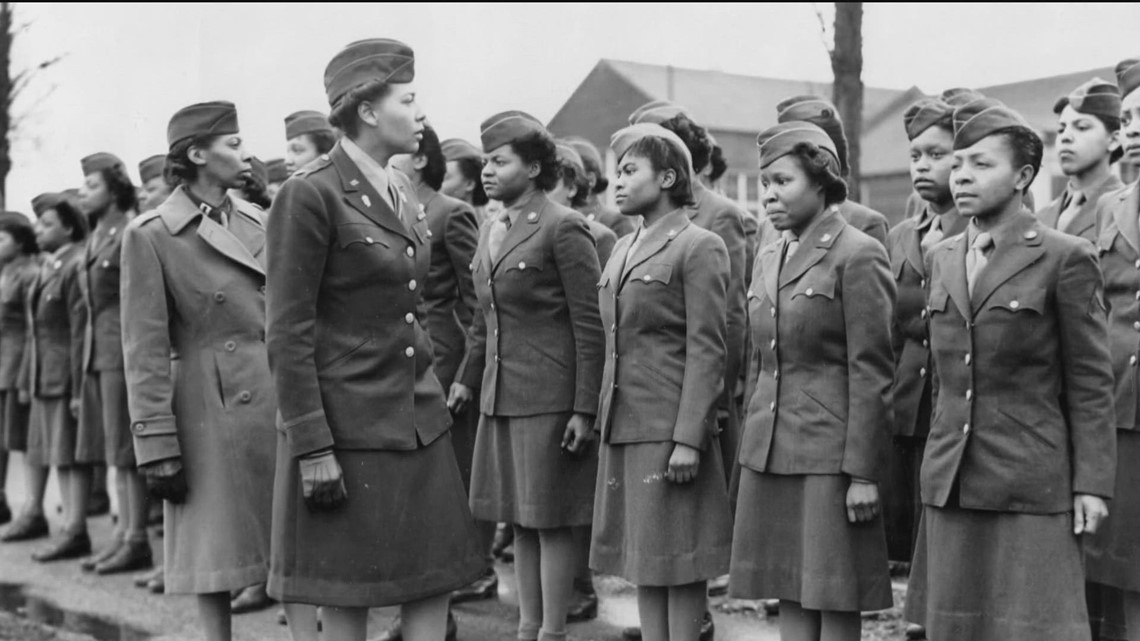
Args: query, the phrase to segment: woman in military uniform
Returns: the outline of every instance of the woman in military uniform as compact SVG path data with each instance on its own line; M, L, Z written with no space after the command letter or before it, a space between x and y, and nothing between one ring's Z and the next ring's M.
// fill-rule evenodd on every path
M446 163L446 171L439 192L467 203L474 208L478 224L482 226L485 218L483 210L489 200L483 188L480 176L483 162L483 153L469 142L459 139L448 139L441 142L441 147Z
M83 569L101 574L110 574L148 569L153 563L146 528L149 508L145 483L137 472L127 401L120 316L120 261L123 231L136 209L136 191L121 160L109 153L96 153L81 161L84 181L80 189L79 205L92 228L84 250L80 282L88 312L84 353L83 403L79 419L89 429L102 430L106 465L114 468L120 518L112 539L102 551L84 562Z
M589 182L583 159L573 146L566 141L556 141L559 170L559 179L554 188L547 192L547 197L556 203L582 213L582 209L588 205ZM607 264L617 239L616 235L608 227L597 221L586 218L591 235L594 239L600 267Z
M555 142L542 124L525 113L510 110L482 122L482 146L488 152L481 179L488 196L503 203L503 212L483 226L472 273L479 303L467 356L451 392L452 407L460 409L473 398L472 390L481 388L479 429L470 503L477 519L515 524L515 572L519 580L520 607L519 640L563 639L577 557L572 531L591 524L597 459L592 433L601 371L602 334L595 291L600 267L586 221L579 213L551 202L544 193L559 180Z
M264 341L265 311L264 212L226 192L240 187L251 169L232 102L210 102L188 106L175 113L168 126L168 169L181 184L160 207L128 224L122 246L122 307L133 311L123 316L123 341L128 400L137 462L152 496L165 501L165 585L167 593L196 595L205 637L210 641L231 639L230 592L267 580L273 463L273 426L277 408Z
M619 159L615 193L623 215L641 217L643 225L620 241L600 280L599 299L606 336L606 358L598 420L603 443L597 484L591 566L599 572L621 576L637 586L642 637L651 641L693 641L699 635L707 605L707 581L727 572L731 545L731 517L726 481L717 440L717 407L722 393L726 338L726 292L730 278L729 258L721 238L691 222L687 210L696 178L686 144L673 133L655 124L637 124L614 134L611 145Z
M422 292L431 258L429 226L409 178L387 166L394 155L417 152L425 118L416 100L413 51L402 43L384 38L352 42L328 63L324 81L332 113L329 121L345 134L336 147L287 181L277 196L269 220L268 347L281 406L273 509L274 523L269 595L287 604L304 603L323 606L324 638L336 641L364 641L369 607L401 605L402 637L411 641L444 639L448 594L480 577L486 568L449 435L451 423L444 393L435 372Z
M4 492L10 452L26 452L28 432L28 403L19 396L19 376L26 345L27 314L26 303L28 292L34 282L39 270L37 259L39 253L34 231L23 214L6 211L0 218L0 293L0 523L7 523L12 517Z
M891 325L896 293L885 249L878 241L853 227L833 207L847 196L836 149L824 130L805 122L787 122L759 134L762 199L768 218L785 237L761 250L757 258L748 306L753 349L749 366L745 430L740 452L741 475L733 542L730 593L741 598L779 597L781 638L786 641L859 640L862 611L888 609L892 604L885 537L877 487L885 458L893 369Z
M327 153L334 147L338 137L336 130L330 125L327 117L318 111L302 110L291 114L285 118L286 150L284 168L290 174Z
M609 182L601 155L591 142L581 137L572 136L564 139L580 155L586 174L587 191L581 196L586 199L584 204L576 209L585 215L589 221L599 223L609 228L619 238L629 234L636 228L634 219L624 216L618 211L602 203L602 197L609 190Z

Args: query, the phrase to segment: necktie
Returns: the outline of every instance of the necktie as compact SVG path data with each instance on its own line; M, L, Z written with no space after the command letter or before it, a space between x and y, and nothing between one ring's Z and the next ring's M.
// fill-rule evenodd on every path
M1068 204L1064 209L1058 219L1057 226L1057 231L1068 232L1070 227L1079 213L1081 208L1085 201L1084 193L1078 191L1072 191Z
M788 240L783 263L785 265L789 262L798 249L800 242L797 237L790 237Z
M935 216L929 228L921 240L920 244L924 253L929 252L930 249L944 238L944 233L941 226L941 216Z
M974 290L976 281L988 262L987 252L993 245L993 240L991 234L987 232L981 232L976 237L967 258L966 271L967 269L967 276L968 292L972 297Z
M488 234L488 246L489 254L493 262L497 262L501 250L502 244L510 228L511 223L508 213L504 209L491 224Z

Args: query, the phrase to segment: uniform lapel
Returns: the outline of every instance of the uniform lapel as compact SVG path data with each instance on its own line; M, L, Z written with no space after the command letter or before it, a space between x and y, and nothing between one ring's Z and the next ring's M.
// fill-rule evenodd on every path
M1098 200L1105 194L1124 186L1114 174L1110 174L1107 178L1098 185L1090 190L1071 227L1071 234L1083 237L1090 229L1094 229L1098 223L1096 213Z
M197 234L208 245L226 257L263 275L264 269L260 262L256 260L250 250L232 233L208 217L203 215L198 225ZM240 216L231 216L232 219L236 219Z
M998 287L1040 259L1044 254L1041 231L1035 228L1040 224L1028 211L1019 214L1015 220L1011 221L1009 232L1004 240L1005 247L995 248L988 262L979 275L971 300L973 310L980 309Z
M642 264L660 252L686 227L690 224L687 212L683 209L679 209L667 215L651 227L646 229L644 238L635 249L633 256L627 256L621 276L620 286L624 287L630 273L638 266Z
M925 269L922 245L922 240L924 235L928 229L927 224L933 225L933 220L931 220L934 215L928 207L923 210L924 222L920 224L916 224L913 230L913 238L909 239L905 244L904 250L906 259L917 274L925 274Z
M255 215L247 212L245 203L239 203L235 209L236 215L230 217L229 231L233 234L264 269L265 265L264 249L265 245L265 232L264 228Z
M795 253L780 270L779 279L779 289L785 287L797 280L824 257L838 235L847 224L844 218L834 209L830 209L823 214L826 218L822 220L808 233L806 237L801 239L799 248Z
M973 318L966 276L966 254L968 250L967 234L961 233L955 236L951 245L945 248L945 253L943 275L943 283L950 297L958 308L964 318Z
M763 285L769 300L775 305L778 300L778 289L780 261L784 251L786 240L781 237L779 240L764 247L758 259L761 263L763 278Z
M1119 194L1114 210L1114 220L1121 234L1136 252L1140 252L1140 212L1140 183L1134 183L1130 188L1123 191Z
M363 174L356 164L339 144L328 154L342 180L343 202L380 226L409 240L415 240L399 216L387 203L387 199L381 196ZM396 206L400 207L402 203L397 201Z
M520 206L520 212L516 220L508 231L499 253L498 259L494 262L493 269L497 270L507 256L516 248L539 231L544 220L543 214L549 202L541 192L536 192L529 200Z

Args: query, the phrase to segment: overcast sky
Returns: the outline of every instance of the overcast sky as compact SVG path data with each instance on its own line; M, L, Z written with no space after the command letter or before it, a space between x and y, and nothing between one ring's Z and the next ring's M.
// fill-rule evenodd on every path
M321 79L326 62L346 43L368 37L393 37L416 49L417 88L428 117L442 136L477 140L479 122L500 110L521 108L546 122L602 57L783 78L830 81L831 73L815 10L811 4L543 5L306 4L16 4L17 22L32 22L13 51L15 71L61 54L65 60L39 76L15 111L28 115L12 144L14 168L7 180L8 209L28 210L31 196L80 184L79 158L95 151L110 151L124 158L137 180L137 161L166 149L165 126L176 109L195 102L223 99L237 103L242 131L252 152L265 159L284 155L284 115L300 109L328 110ZM914 85L933 93L949 86L982 86L1107 66L1140 53L1135 33L1140 20L1140 4L867 4L864 9L865 84L902 89ZM831 3L817 3L831 22Z

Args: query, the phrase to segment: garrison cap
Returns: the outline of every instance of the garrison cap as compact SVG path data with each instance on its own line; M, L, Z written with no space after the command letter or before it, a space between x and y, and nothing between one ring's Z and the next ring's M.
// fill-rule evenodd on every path
M660 124L682 113L691 119L692 117L684 107L668 100L654 100L639 107L629 116L628 120L630 125L645 123Z
M572 166L579 174L584 176L586 172L585 166L581 156L571 145L564 141L556 141L556 152L559 163Z
M804 121L790 121L783 122L760 133L757 139L759 151L761 169L766 168L779 158L789 154L799 143L810 143L829 152L838 164L839 160L835 145L830 136L820 127L812 123Z
M166 154L160 154L151 156L139 163L139 172L142 183L146 183L153 179L161 177L164 175L166 159Z
M953 124L952 116L954 111L954 107L938 98L923 98L911 105L903 115L904 126L909 140L913 140L929 128L936 125L943 125L948 129L952 130Z
M370 82L377 81L388 84L408 83L414 79L414 52L408 45L393 39L375 38L353 42L335 55L325 68L324 83L330 106L336 106L340 99L351 90Z
M41 216L46 211L55 207L64 199L62 194L53 192L47 192L38 195L32 199L32 205L34 213L37 217Z
M518 140L530 134L540 133L549 135L542 123L532 116L524 112L512 110L497 114L484 121L480 126L482 147L488 153L504 145Z
M268 183L279 183L284 182L288 178L290 174L286 167L285 160L280 158L267 160L266 165L268 172Z
M314 110L303 110L292 113L285 118L286 140L290 140L304 134L322 131L332 132L333 128L324 114Z
M1054 113L1059 115L1066 106L1070 106L1079 113L1114 118L1119 118L1121 110L1121 96L1120 91L1116 85L1097 77L1082 84L1066 96L1060 98L1055 104L1053 109Z
M446 161L454 161L466 158L471 158L477 160L481 160L482 156L482 151L470 143L462 139L454 138L445 140L441 144L441 150Z
M124 168L124 164L118 157L113 154L105 152L99 152L89 155L81 160L81 166L84 177L85 176L116 166Z
M579 154L583 162L586 172L595 174L599 176L603 175L603 163L601 155L596 147L589 141L584 138L576 136L572 136L561 140L573 147Z
M692 161L690 152L682 139L673 132L656 123L642 122L619 130L612 135L610 146L614 150L616 159L620 162L626 153L639 141L647 137L656 137L662 139L676 150L684 158L688 174L687 178L691 181L693 177Z
M1115 71L1118 86L1122 97L1127 96L1134 91L1140 88L1140 58L1131 58L1122 61L1116 66Z
M1020 127L1033 131L1022 116L999 101L991 98L983 98L957 108L953 114L954 136L953 150L967 149L981 140L1001 130L1013 127Z
M956 108L986 97L979 92L973 89L961 87L946 89L940 96L941 100Z
M227 135L239 133L236 105L227 101L212 101L187 106L176 112L169 122L167 135L168 145L172 147L177 143L186 139L201 136Z

